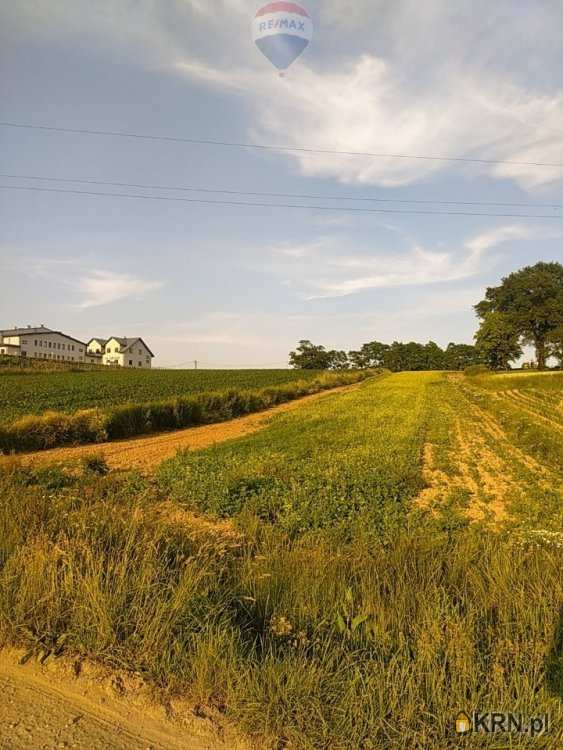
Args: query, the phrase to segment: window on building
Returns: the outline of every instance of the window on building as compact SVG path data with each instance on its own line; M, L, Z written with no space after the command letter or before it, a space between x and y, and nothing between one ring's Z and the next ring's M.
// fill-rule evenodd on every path
M129 360L129 366L133 366L133 361L131 360Z
M138 367L142 367L142 362L139 361L138 363Z
M34 340L34 346L37 347L38 345L38 340Z

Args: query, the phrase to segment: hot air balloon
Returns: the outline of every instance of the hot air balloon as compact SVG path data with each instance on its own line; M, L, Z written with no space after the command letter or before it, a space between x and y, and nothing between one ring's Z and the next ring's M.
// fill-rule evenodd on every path
M310 43L313 33L313 25L309 13L301 6L292 2L270 2L258 10L253 22L253 37L256 45L269 61L280 71L285 71L304 51Z

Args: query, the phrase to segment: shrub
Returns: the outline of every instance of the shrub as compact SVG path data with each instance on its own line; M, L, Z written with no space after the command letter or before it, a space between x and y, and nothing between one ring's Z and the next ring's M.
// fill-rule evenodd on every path
M101 442L107 438L107 434L103 415L98 410L83 410L70 415L56 412L49 412L40 416L30 416L22 418L11 425L0 429L0 448L7 452L14 449L19 450L42 450L61 445Z
M203 422L203 410L201 405L195 397L178 398L175 403L175 407L176 423L179 428L184 427L188 427L198 425Z
M483 364L476 364L468 367L464 369L464 374L471 377L481 375L490 372L489 368Z
M153 403L146 406L146 419L147 431L166 431L175 429L178 426L175 406L175 402Z
M83 464L86 471L103 477L109 473L109 467L105 458L102 454L93 454L85 458Z
M147 430L147 425L145 409L144 405L136 405L132 404L113 408L107 415L106 427L109 440L123 439L135 435L141 434Z

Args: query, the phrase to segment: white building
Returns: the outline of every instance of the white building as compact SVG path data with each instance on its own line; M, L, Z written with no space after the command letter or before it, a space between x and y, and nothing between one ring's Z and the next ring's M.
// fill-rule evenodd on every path
M78 362L135 368L151 368L154 355L141 338L113 337L109 339L93 338L87 344L59 331L54 331L42 325L41 326L0 330L0 356L5 355L33 359L44 359L65 362Z
M9 355L24 358L46 359L69 362L85 362L87 345L82 342L59 331L54 331L43 326L37 327L16 328L0 330L0 355Z
M154 355L145 343L141 338L113 337L108 339L94 338L89 341L87 347L87 354L101 357L103 365L117 366L132 368L151 368Z

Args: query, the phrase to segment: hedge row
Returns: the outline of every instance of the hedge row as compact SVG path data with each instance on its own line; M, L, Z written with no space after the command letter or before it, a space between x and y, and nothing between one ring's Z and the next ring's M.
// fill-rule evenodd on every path
M123 405L104 412L96 409L79 411L72 414L48 412L40 416L28 416L0 429L0 451L6 453L49 449L57 446L95 443L132 437L139 435L219 422L261 410L314 393L344 385L356 383L374 375L374 370L353 372L328 373L310 381L301 380L279 386L250 390L236 390L202 393L167 401Z

